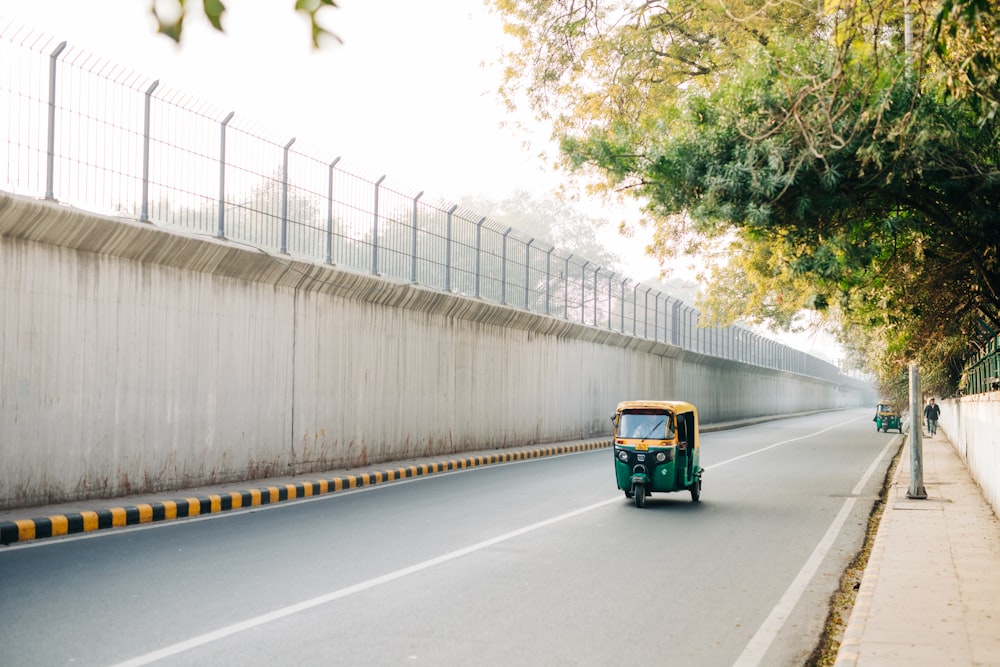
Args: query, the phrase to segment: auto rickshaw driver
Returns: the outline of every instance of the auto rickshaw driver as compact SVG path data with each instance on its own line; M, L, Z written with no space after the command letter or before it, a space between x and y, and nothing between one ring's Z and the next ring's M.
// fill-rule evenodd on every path
M655 413L651 414L636 412L625 412L621 416L620 432L631 438L640 439L672 440L675 432L673 415L668 413Z

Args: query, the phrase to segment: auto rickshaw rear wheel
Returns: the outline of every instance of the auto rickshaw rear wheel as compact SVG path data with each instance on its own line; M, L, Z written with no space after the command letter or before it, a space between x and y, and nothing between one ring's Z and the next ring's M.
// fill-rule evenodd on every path
M646 490L644 486L640 484L633 485L633 491L635 506L639 508L644 507L646 492Z
M700 498L701 488L702 482L700 478L696 482L689 487L692 499L692 502L699 502Z

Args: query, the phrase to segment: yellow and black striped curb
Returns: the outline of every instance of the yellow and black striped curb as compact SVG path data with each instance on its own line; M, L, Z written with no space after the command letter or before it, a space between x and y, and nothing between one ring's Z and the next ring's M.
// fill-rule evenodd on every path
M0 522L0 544L6 545L38 539L210 514L283 502L414 477L481 466L605 448L612 444L610 439L469 457L437 462L416 464L387 470L367 472L325 479L263 487L249 490L139 504L91 511L83 511L40 518Z

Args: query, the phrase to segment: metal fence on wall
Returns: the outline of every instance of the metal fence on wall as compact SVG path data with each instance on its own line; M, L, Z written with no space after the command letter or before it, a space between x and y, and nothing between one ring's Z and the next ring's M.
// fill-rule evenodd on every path
M966 367L961 388L964 393L972 394L1000 390L1000 335L993 337L981 350L978 354Z
M0 107L6 112L6 151L0 167L0 187L18 193L39 196L91 210L212 235L286 255L462 295L746 363L826 378L840 377L836 366L740 327L700 327L698 311L667 294L494 221L486 215L417 192L359 168L351 169L337 156L303 148L291 137L280 137L153 80L32 31L9 24L0 26Z

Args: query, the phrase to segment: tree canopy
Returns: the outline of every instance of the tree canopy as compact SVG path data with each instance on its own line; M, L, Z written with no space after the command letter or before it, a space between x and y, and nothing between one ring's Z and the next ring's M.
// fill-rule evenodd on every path
M787 328L803 307L819 311L838 324L842 339L889 388L912 360L920 361L935 392L955 390L964 360L1000 331L1000 135L995 112L998 104L998 45L991 6L971 0L909 3L909 16L898 2L808 4L786 2L493 0L517 46L507 56L509 66L502 92L511 104L522 95L559 138L564 167L589 174L595 186L638 198L655 230L654 252L660 259L712 245L724 251L704 269L710 287L702 307L714 322L727 324L738 318Z

